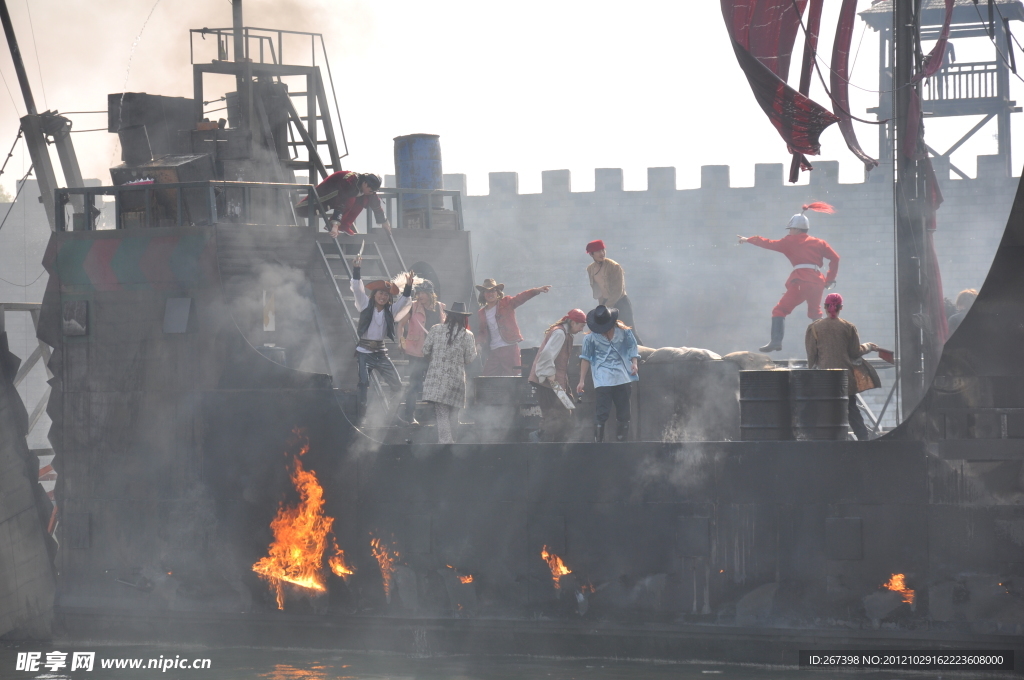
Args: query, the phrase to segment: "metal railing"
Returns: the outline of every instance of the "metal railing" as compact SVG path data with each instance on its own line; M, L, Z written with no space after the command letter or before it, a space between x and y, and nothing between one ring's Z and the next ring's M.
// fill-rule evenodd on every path
M94 231L100 211L96 207L96 196L114 196L115 229L122 229L205 225L228 222L260 224L285 223L310 226L316 231L328 222L328 212L313 185L211 180L179 183L156 183L74 188L58 188L55 192L55 211L58 216L58 231ZM460 192L456 190L431 190L383 188L378 191L387 217L394 228L452 229L465 230ZM84 211L69 215L65 208L70 205L72 196L82 196ZM300 199L309 195L307 215L301 218L295 211ZM366 210L367 230L372 228L372 211Z
M943 101L994 98L998 96L997 62L954 63L944 67L924 82L923 97L924 101Z
M322 34L318 33L246 26L242 28L245 57L259 64L284 64L285 36L309 37L310 65L316 65L317 42L319 41L322 55L326 60L326 53ZM215 37L217 41L218 61L233 61L234 49L233 50L234 32L232 27L225 28L212 28L190 29L190 64L196 64L194 36L199 35L204 42L209 35ZM255 51L251 48L255 41Z
M453 228L460 231L465 230L460 190L433 190L382 188L377 193L384 205L385 214L394 228ZM367 230L371 227L372 215L367 211Z
M327 213L313 185L227 181L214 180L177 183L155 183L97 187L59 188L54 192L58 231L68 231L68 216L64 210L74 196L83 196L84 212L72 214L71 231L95 231L95 221L100 212L96 207L96 196L114 196L115 229L210 225L220 222L232 222L265 224L282 222L269 218L280 217L291 224L311 226L315 230L327 221ZM303 218L296 214L296 205L303 196L307 196L307 215Z

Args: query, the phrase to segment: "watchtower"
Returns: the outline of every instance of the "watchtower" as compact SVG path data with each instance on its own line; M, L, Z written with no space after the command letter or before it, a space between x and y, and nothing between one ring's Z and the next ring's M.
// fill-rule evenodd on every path
M924 117L983 116L959 140L942 153L928 145L928 150L934 157L946 159L994 118L997 122L998 164L1008 175L1011 171L1011 143L1010 114L1022 111L1010 98L1009 86L1011 71L1016 66L1012 55L1009 21L1024 21L1024 5L1018 0L997 0L987 3L977 3L973 0L955 0L949 37L952 48L947 48L942 67L935 75L924 80L920 91ZM879 107L867 110L881 119L891 119L893 115L893 0L881 0L859 14L872 29L880 32L879 51ZM920 28L921 40L938 40L945 16L945 0L921 0ZM955 62L955 44L958 39L981 37L991 40L993 60L980 62ZM879 126L879 161L884 164L893 162L894 123ZM962 170L949 162L949 168L963 179L969 178Z

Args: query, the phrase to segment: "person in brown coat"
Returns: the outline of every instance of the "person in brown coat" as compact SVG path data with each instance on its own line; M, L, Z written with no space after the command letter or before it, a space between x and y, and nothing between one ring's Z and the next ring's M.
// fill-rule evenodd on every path
M542 414L542 434L545 441L565 441L571 424L573 397L568 377L568 366L572 352L573 336L586 326L586 315L581 309L573 309L547 330L543 341L538 351L529 375L529 381L537 387L536 393Z
M808 368L821 369L844 369L848 370L849 422L858 440L868 440L868 431L854 396L863 391L881 386L877 372L861 358L868 353L879 349L874 343L861 344L856 326L837 316L843 305L842 295L834 293L827 296L825 302L826 318L816 320L808 326L805 337Z

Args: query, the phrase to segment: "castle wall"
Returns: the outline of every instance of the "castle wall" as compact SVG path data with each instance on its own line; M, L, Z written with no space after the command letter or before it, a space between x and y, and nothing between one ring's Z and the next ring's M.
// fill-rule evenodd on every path
M838 161L817 161L808 185L786 185L783 164L756 164L754 187L731 187L728 166L702 166L700 188L677 190L675 168L649 168L647 191L624 191L621 168L596 168L594 192L572 192L569 170L544 171L540 194L519 194L517 173L491 172L488 194L464 198L466 228L473 232L477 279L492 277L506 284L507 293L545 284L554 286L550 294L533 299L517 312L527 346L538 344L546 327L572 307L591 308L594 303L585 270L591 259L583 251L588 240L604 238L610 257L623 265L639 333L647 345L704 347L719 353L755 349L768 340L770 312L782 293L791 266L782 255L748 245L737 245L737 235L782 238L787 220L805 203L819 199L835 205L836 215L810 214L811 234L826 239L841 256L837 288L846 301L844 316L858 326L862 341L894 347L893 187L879 169L862 184L839 184ZM953 298L962 288L981 286L1003 232L1018 180L1000 175L991 157L980 156L976 180L948 180L948 168L936 167L945 201L939 211L935 237L946 297ZM788 319L783 353L774 357L804 359L803 337L807 322L806 307L801 305ZM864 395L880 409L895 371L882 371L883 388ZM446 175L446 188L465 188L464 175Z

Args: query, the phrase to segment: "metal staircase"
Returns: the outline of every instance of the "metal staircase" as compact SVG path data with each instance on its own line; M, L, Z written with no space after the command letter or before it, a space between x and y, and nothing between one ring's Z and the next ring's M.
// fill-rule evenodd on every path
M327 242L317 239L316 247L331 285L352 333L353 341L358 342L358 323L359 311L356 307L354 295L349 288L353 273L349 260L355 258L365 242L365 248L362 257L361 279L365 282L380 280L392 280L393 276L377 241L364 242L369 238L349 237L342 236ZM371 386L389 412L396 405L391 403L375 371L371 376ZM392 359L401 376L407 361ZM401 255L392 237L392 243L399 262L403 262ZM397 344L386 339L385 343L393 348Z

